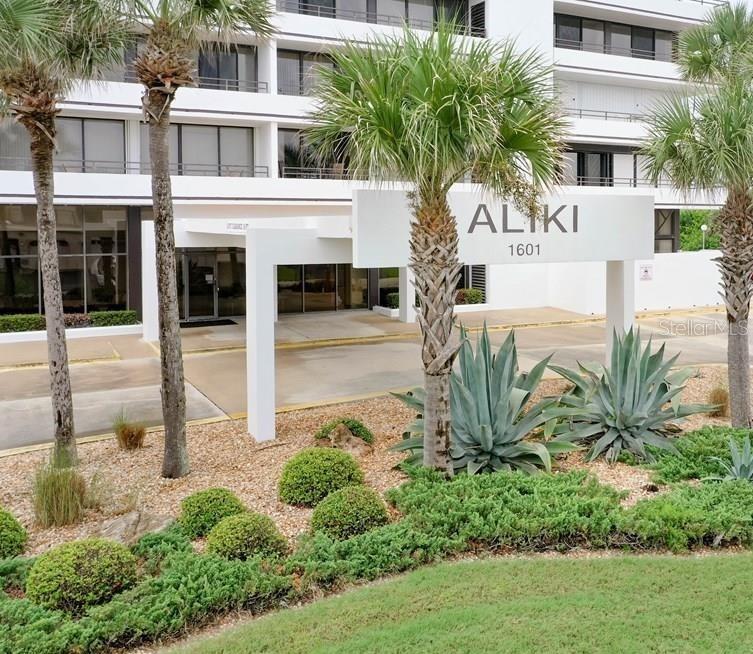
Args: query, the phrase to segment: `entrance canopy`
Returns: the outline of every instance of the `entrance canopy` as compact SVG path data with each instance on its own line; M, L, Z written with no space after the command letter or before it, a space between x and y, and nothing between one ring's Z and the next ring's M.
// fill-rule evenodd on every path
M542 218L531 220L508 204L470 192L450 193L450 205L458 224L460 260L467 264L517 264L538 262L607 261L607 348L611 343L612 329L622 331L633 324L635 300L634 260L654 258L654 196L635 193L610 194L600 188L598 196L586 193L555 195L542 199L545 207ZM303 264L350 263L359 268L407 267L409 259L409 237L411 216L405 192L388 190L354 191L353 210L350 226L335 223L326 228L320 220L286 225L249 221L247 227L224 226L224 230L245 234L246 249L248 430L258 441L275 437L275 266L294 262Z

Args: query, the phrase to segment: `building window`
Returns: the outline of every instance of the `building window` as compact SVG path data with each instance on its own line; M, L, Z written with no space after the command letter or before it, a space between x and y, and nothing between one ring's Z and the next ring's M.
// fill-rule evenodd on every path
M170 166L172 174L194 176L227 176L238 177L265 176L267 170L254 166L254 157L253 128L180 124L172 124L170 128ZM149 125L141 124L142 174L150 174L149 141Z
M56 171L67 172L124 173L126 168L125 155L125 122L116 120L88 119L61 117L56 120L57 133L56 138L57 149L54 154L54 167ZM4 122L0 128L0 168L4 170L31 170L30 143L27 131L19 122Z
M295 95L299 96L310 95L321 79L322 71L334 68L334 63L327 55L287 50L279 50L277 62L278 70L278 93L284 95Z
M655 212L655 253L670 253L679 251L680 219L680 209L657 209Z
M294 313L368 308L369 287L368 280L368 269L354 269L351 264L312 264L308 265L277 265L277 303L278 313Z
M259 90L258 77L257 50L255 46L239 45L233 45L228 50L218 46L199 53L198 68L198 84L200 88L255 92Z
M673 61L676 36L673 32L642 27L602 21L561 14L554 14L555 47L581 50L664 61Z
M614 183L613 166L613 154L608 152L577 152L577 181L579 186L612 186Z
M77 313L128 308L127 207L70 206L61 205L56 207L58 252L64 312ZM39 313L43 311L37 243L36 205L7 205L0 207L0 313Z

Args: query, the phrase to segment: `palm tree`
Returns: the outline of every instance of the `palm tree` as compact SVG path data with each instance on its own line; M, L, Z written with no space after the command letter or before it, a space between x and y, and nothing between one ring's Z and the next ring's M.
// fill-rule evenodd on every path
M686 192L695 187L710 192L726 189L726 200L715 221L720 238L721 256L716 260L721 273L722 296L725 300L728 330L728 376L732 425L739 427L751 427L749 346L748 333L750 302L753 295L753 83L753 15L742 5L721 7L713 12L706 23L682 34L679 46L679 64L685 78L694 85L689 95L670 98L659 106L649 125L649 135L642 151L647 158L646 170L654 182L665 173L677 188Z
M177 293L173 208L169 161L169 132L172 103L180 87L196 85L196 51L202 48L227 46L233 34L253 32L263 37L271 33L271 7L266 0L126 0L126 13L139 23L139 30L146 35L145 45L136 55L134 65L139 81L144 87L142 101L145 120L148 124L154 214L159 312L159 335L161 362L161 389L165 437L165 446L162 473L163 477L178 478L189 473L185 428L185 389Z
M38 249L42 281L53 411L56 460L76 461L76 451L72 397L68 363L58 256L54 202L53 154L55 149L56 119L61 102L77 82L97 79L121 59L128 33L113 4L105 0L0 0L0 108L5 116L19 122L28 132L37 211Z
M324 71L316 92L317 105L308 137L322 160L331 159L333 151L342 160L348 160L350 170L377 183L402 182L407 186L411 212L410 261L421 309L418 318L422 333L422 356L426 390L424 444L424 465L451 472L448 462L450 427L450 375L459 344L452 341L454 301L462 266L458 259L458 230L447 199L453 185L470 177L483 188L511 201L529 215L539 215L538 195L558 178L565 124L553 99L550 72L535 52L518 53L513 44L458 37L454 25L441 20L434 35L421 36L407 28L398 36L377 38L364 46L349 45L334 53L335 69Z

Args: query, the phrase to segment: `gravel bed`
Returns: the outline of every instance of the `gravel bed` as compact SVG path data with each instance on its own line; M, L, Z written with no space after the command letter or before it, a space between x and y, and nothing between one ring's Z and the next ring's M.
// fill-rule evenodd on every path
M47 460L49 451L40 451L0 458L0 505L10 510L28 528L30 537L27 554L38 554L58 543L95 534L105 520L138 507L147 512L178 516L181 500L189 494L208 487L223 486L232 489L248 507L272 517L284 534L293 539L308 528L311 510L284 505L277 498L277 485L282 466L297 451L315 444L313 435L324 422L337 417L352 417L362 420L375 434L374 450L360 460L369 485L382 492L401 483L406 477L394 467L404 456L386 450L400 439L404 428L413 418L413 412L393 397L382 397L373 399L279 414L277 440L258 444L245 433L245 420L228 421L188 426L188 442L192 473L178 481L160 478L163 438L161 431L150 432L143 449L129 452L120 451L112 439L79 445L81 471L88 481L94 480L102 496L100 509L88 511L83 524L43 530L34 525L31 488L35 469ZM644 470L619 464L610 466L602 462L584 464L583 453L574 453L558 463L558 469L588 468L603 482L629 493L625 504L631 504L647 494L648 474ZM705 402L711 388L724 382L726 370L720 366L703 368L689 383L682 399L687 402ZM684 421L683 429L694 429L706 424L728 424L727 420L700 415ZM535 398L562 392L567 384L561 380L544 380Z

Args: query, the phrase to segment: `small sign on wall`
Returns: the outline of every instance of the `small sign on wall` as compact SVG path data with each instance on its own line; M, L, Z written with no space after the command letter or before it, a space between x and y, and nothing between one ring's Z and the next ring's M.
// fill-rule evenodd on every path
M640 281L652 281L654 277L654 268L653 264L641 264L639 268L639 277Z

